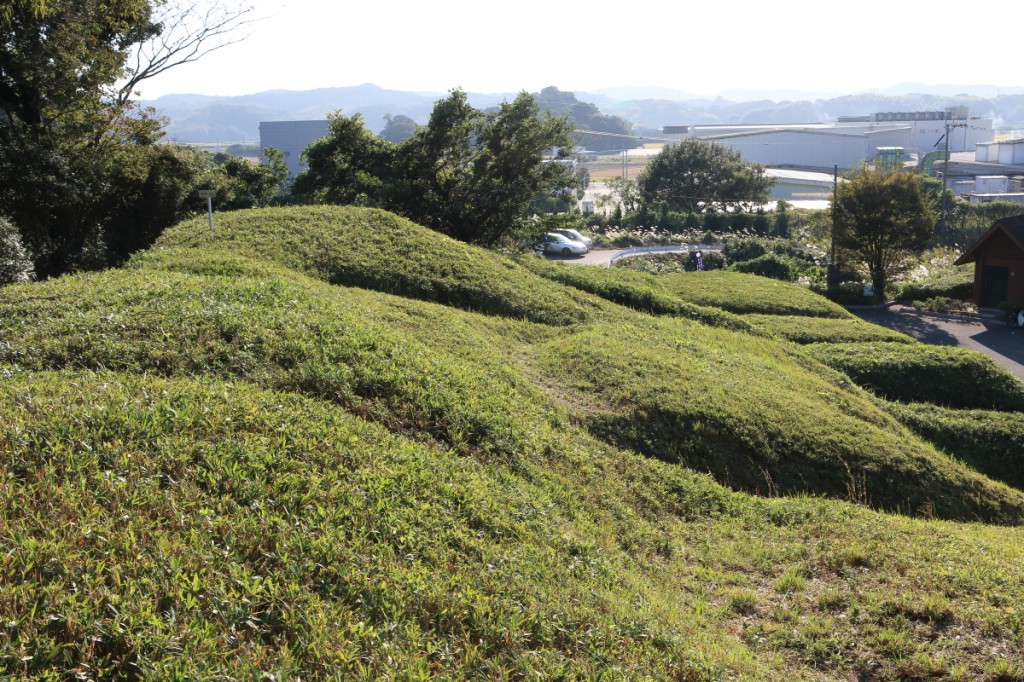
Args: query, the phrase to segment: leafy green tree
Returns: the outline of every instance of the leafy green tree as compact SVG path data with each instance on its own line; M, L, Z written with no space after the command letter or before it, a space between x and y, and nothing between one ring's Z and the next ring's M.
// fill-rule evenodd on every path
M636 180L630 178L618 177L614 177L606 181L606 185L611 192L612 201L616 199L621 206L623 211L628 214L637 212L643 202L643 197L640 191L640 188Z
M385 117L386 124L378 136L382 139L397 144L403 142L414 135L418 127L415 121L410 117L403 115L399 115L393 116L388 113Z
M204 179L209 184L215 184L219 190L215 207L220 210L232 210L267 206L273 203L282 193L289 172L282 152L273 148L267 148L264 153L264 159L262 163L255 164L243 158L227 155L219 160L215 155L214 160L217 164L216 173L221 177Z
M575 190L578 180L569 161L571 147L570 126L564 118L542 117L530 94L522 93L514 100L486 113L471 107L464 92L456 90L436 103L427 125L418 128L413 136L397 146L373 136L363 126L361 117L331 116L329 135L314 143L304 152L309 167L294 180L292 190L297 197L319 202L370 205L386 208L462 241L488 245L528 229L532 200L541 195Z
M923 187L919 176L899 170L889 171L871 170L864 165L849 177L847 182L838 184L836 198L832 208L836 228L835 239L836 247L846 255L864 264L868 270L876 298L881 299L893 277L908 267L913 256L918 255L928 247L934 235L935 217L929 197Z
M394 145L375 136L364 127L362 116L357 113L350 117L335 113L328 116L329 126L328 134L308 146L303 155L307 167L292 182L291 193L301 199L318 203L349 204L371 206L383 206L387 205L388 186L393 174Z
M673 210L696 212L708 208L717 208L724 210L737 205L765 203L775 179L766 176L761 165L743 163L739 153L719 144L694 138L687 138L678 144L665 147L639 176L638 184L645 201L652 206L664 201Z
M208 154L196 148L183 145L156 144L145 146L130 146L125 148L138 158L137 168L130 178L126 177L117 178L110 194L121 201L108 212L99 235L105 260L111 263L120 262L134 252L148 247L163 231L191 212L205 209L205 201L198 198L197 190L208 185L204 182L211 170L211 162ZM80 267L103 266L103 262L72 262Z
M5 4L0 12L0 213L8 215L21 231L22 242L34 256L37 274L45 277L80 267L105 264L102 253L125 254L180 218L187 205L183 198L161 205L171 210L147 224L136 209L148 189L166 184L157 176L163 169L181 170L181 166L164 162L177 154L161 143L163 121L131 102L131 89L145 77L195 58L197 43L223 29L194 29L188 43L164 39L175 11L189 12L189 3L170 0L21 0ZM155 45L148 58L141 56L145 45Z

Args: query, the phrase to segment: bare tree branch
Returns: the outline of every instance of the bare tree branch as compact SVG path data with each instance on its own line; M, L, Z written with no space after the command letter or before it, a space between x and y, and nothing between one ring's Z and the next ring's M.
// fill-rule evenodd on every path
M137 46L126 70L126 79L115 94L117 104L123 104L131 98L138 84L174 67L197 60L210 53L248 38L248 29L256 20L250 17L255 7L244 0L232 5L227 5L217 0L156 0L153 7L152 21L158 28L157 34L150 40Z

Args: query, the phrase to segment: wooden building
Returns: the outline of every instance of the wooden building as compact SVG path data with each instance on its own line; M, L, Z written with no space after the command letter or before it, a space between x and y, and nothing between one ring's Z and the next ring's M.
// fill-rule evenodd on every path
M973 302L981 307L997 307L1000 303L1024 304L1024 214L999 220L955 261L956 266L975 262Z

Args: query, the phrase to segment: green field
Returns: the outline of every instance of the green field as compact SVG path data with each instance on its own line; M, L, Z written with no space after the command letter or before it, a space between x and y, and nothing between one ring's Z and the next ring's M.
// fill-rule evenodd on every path
M1019 428L1015 386L979 354L940 355L855 320L842 309L798 286L731 272L652 276L621 270L573 270L465 246L382 211L297 207L222 214L212 234L203 218L176 226L124 268L0 288L0 538L0 676L5 679L720 680L1024 680L1024 501L1018 465L992 460L980 437L961 437L963 424L988 424L1013 438ZM1002 388L986 413L921 405L920 395L893 395L858 369L874 344L879 375L913 386L943 369L966 396L974 372Z

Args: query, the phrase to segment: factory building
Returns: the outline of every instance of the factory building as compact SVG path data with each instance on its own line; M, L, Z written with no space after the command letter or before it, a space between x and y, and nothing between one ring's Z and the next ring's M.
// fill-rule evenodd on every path
M788 167L815 170L850 169L865 161L874 162L881 153L892 159L899 148L908 160L935 150L943 151L948 140L950 152L973 151L981 143L994 139L992 119L969 117L966 107L954 107L940 112L878 113L868 116L847 116L828 123L792 124L787 125L745 124L666 126L663 130L663 137L671 141L694 137L726 146L739 152L744 160L772 167Z

